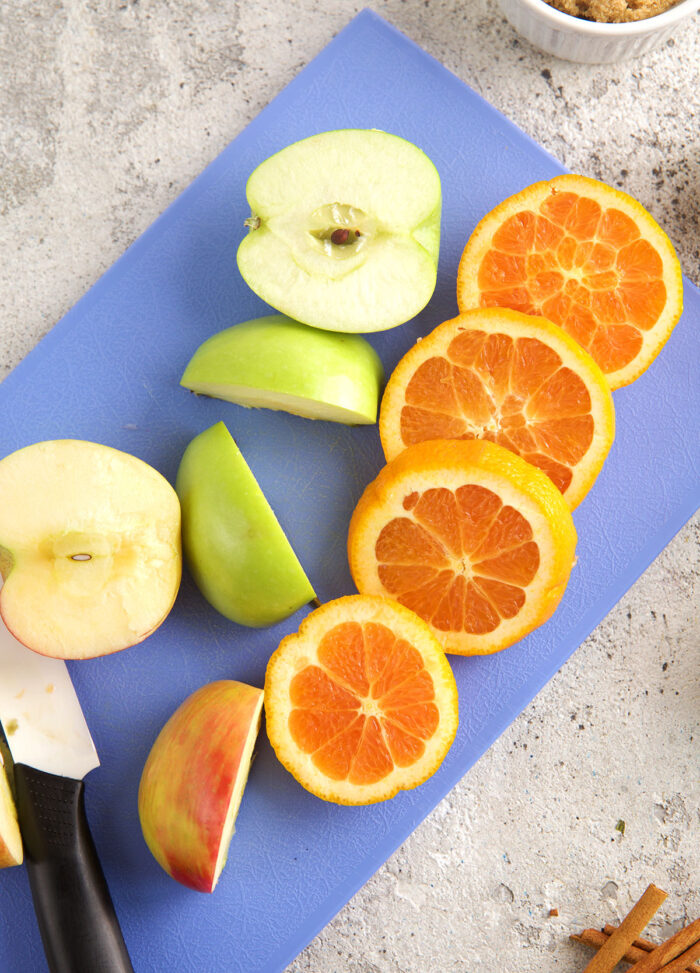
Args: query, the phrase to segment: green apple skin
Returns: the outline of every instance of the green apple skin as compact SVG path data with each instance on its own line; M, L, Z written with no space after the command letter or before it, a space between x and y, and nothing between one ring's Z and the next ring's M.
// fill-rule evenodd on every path
M351 129L320 133L289 146L262 162L249 177L246 192L253 216L245 222L250 231L237 250L238 269L250 287L276 310L315 328L346 332L371 332L389 329L410 320L426 306L435 289L440 236L441 186L437 168L419 148L398 136L374 130Z
M81 440L55 440L36 443L11 453L0 461L0 573L5 581L0 592L0 612L7 627L18 640L40 654L67 659L90 658L118 651L145 639L164 621L173 605L181 578L180 504L173 488L154 468L134 456L105 445Z
M202 687L185 700L162 728L146 760L138 791L138 811L144 839L158 863L175 880L197 891L212 892L224 864L248 773L255 741L259 730L263 695L262 690L233 680L222 680Z
M176 488L182 507L182 530L185 559L193 579L208 602L228 619L250 627L266 627L283 620L314 598L315 593L270 506L224 423L219 422L194 438L185 450L177 473Z
M6 772L6 765L2 765L5 748L3 744L0 748L0 869L21 864L23 860L23 845L18 823L16 808Z
M359 335L317 330L281 315L272 315L239 324L219 332L200 345L185 370L180 384L192 391L250 407L279 409L312 419L321 419L350 424L371 424L376 422L378 400L384 377L381 361L371 345Z

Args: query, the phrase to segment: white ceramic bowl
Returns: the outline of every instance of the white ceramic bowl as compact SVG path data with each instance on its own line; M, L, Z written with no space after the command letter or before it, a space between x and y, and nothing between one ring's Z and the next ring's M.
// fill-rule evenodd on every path
M682 22L700 10L700 0L683 0L663 13L647 19L621 24L598 23L581 19L561 12L542 0L498 0L501 9L514 28L533 44L546 52L567 60L590 63L610 63L641 55L665 42Z

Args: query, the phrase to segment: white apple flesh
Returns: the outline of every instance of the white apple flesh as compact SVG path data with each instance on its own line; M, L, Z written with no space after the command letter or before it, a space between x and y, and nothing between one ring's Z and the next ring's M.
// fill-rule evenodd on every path
M223 422L219 422L194 438L185 451L177 473L176 488L182 505L182 530L185 559L191 575L204 597L224 616L240 624L252 627L270 626L286 618L315 597L314 590L254 476Z
M192 391L250 407L282 410L311 419L319 419L349 424L370 424L376 421L378 399L384 375L380 359L369 343L359 335L317 330L281 315L272 315L239 324L219 332L200 345L187 366L180 383Z
M237 257L240 273L252 289L272 307L307 325L335 331L372 333L408 322L426 306L435 289L440 235L441 183L435 166L419 148L401 137L374 130L350 129L321 133L288 146L259 165L249 178L245 192L253 214L247 222L250 231L239 246Z
M159 472L136 457L104 445L80 440L56 440L32 444L0 460L0 572L5 580L0 593L0 613L8 629L22 643L41 654L67 659L89 658L114 652L142 641L162 623L174 603L181 577L180 506L174 490Z
M21 864L23 860L23 844L19 828L16 809L7 774L7 765L2 762L7 759L4 745L0 744L0 869Z
M226 860L260 725L263 691L237 681L223 680L206 685L188 697L165 724L152 747L143 770L138 795L139 818L146 843L159 864L172 878L193 889L204 892L213 891Z

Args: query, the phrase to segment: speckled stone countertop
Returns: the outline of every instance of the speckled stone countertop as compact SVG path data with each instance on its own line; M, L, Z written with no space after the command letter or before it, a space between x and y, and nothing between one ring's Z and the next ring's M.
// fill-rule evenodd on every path
M349 971L360 973L575 973L587 962L588 950L568 941L569 931L619 919L652 880L670 893L649 931L663 936L700 914L700 732L698 586L700 519L682 531L529 707L401 848L290 966L291 973ZM0 244L0 376L5 375L199 172L360 8L350 0L262 0L254 5L211 0L114 0L19 0L4 5L0 22L0 161ZM689 20L665 46L640 60L609 66L574 65L539 53L516 35L491 0L387 0L371 6L447 66L570 168L620 187L637 197L668 231L689 279L700 282L700 17Z

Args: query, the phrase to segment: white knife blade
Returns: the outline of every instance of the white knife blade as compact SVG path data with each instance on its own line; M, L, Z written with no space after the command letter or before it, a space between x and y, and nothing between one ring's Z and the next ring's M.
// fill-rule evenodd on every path
M55 775L82 780L88 772L98 766L100 762L65 662L37 654L18 641L0 620L0 720L14 761Z
M39 928L50 973L74 973L100 970L106 973L134 973L133 968L86 817L83 777L100 763L65 662L39 655L18 642L0 620L0 720L13 758L17 813L25 851L25 861Z

